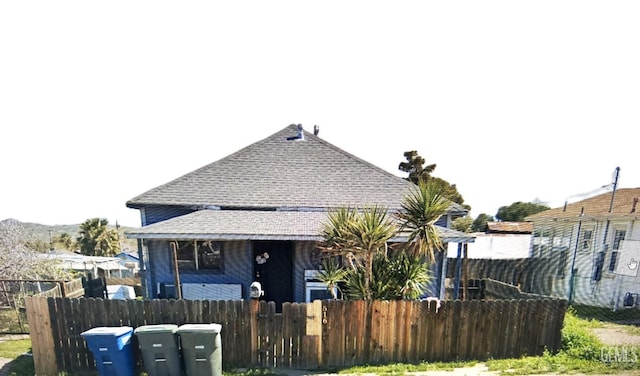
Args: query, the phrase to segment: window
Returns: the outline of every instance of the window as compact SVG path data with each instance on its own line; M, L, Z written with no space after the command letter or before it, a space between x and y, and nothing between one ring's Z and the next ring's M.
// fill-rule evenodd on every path
M625 238L626 234L626 230L616 230L614 234L614 238L612 248L611 256L609 264L609 269L608 267L609 272L615 272L618 253L620 246L621 241Z
M587 250L591 248L592 234L592 230L582 230L580 250Z
M625 239L626 231L624 230L616 230L615 232L613 244L613 248L614 250L618 250L620 246L620 242Z
M222 243L214 241L177 241L177 256L178 266L180 270L201 270L222 271Z
M557 257L558 261L556 276L562 278L565 276L565 268L567 261L567 249L563 249L559 251L559 257Z

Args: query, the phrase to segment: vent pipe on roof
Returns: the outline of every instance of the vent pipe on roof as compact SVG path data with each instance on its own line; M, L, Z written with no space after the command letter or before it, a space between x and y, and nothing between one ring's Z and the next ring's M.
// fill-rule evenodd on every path
M317 136L319 132L319 127L318 125L314 125L314 135Z
M297 127L297 135L293 137L287 137L287 140L304 140L304 135L303 126L300 124L298 124Z

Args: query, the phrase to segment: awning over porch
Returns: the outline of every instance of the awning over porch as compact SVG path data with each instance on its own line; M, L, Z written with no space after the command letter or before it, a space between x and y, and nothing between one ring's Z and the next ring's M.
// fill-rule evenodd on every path
M139 239L200 239L223 240L296 240L319 241L324 239L319 235L323 225L327 220L327 212L321 211L263 211L241 210L200 210L192 213L125 232L128 238ZM447 228L438 227L439 234L444 242L452 242L465 243L474 242L475 236ZM406 236L400 236L393 241L406 241Z

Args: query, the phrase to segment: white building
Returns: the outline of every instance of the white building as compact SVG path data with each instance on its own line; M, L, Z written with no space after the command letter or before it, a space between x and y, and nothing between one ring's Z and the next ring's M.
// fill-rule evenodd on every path
M534 232L531 244L532 257L547 258L549 263L547 278L551 280L553 285L553 295L566 298L572 303L613 308L617 309L625 307L625 296L634 298L632 304L637 305L637 295L640 291L640 279L637 272L640 255L640 217L637 212L640 195L640 188L628 188L613 191L527 217L527 221L533 221Z
M532 224L528 222L487 222L488 228L486 233L474 233L470 235L475 236L475 241L467 244L467 258L472 259L515 259L528 258L530 255L530 250L532 234ZM458 243L448 243L447 258L457 258L458 252Z

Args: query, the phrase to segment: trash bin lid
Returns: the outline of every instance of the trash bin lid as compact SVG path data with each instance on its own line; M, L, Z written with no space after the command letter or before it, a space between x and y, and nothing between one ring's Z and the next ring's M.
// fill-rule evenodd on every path
M96 327L88 330L81 333L81 336L85 337L88 336L105 336L109 335L114 336L121 336L129 333L133 331L133 328L128 326L122 326L120 327Z
M184 324L179 327L178 330L179 333L203 333L201 332L210 333L220 333L222 326L221 324L212 323L210 324Z
M146 325L138 327L134 330L134 334L143 333L174 333L178 330L178 325L174 324L159 324L155 325Z

